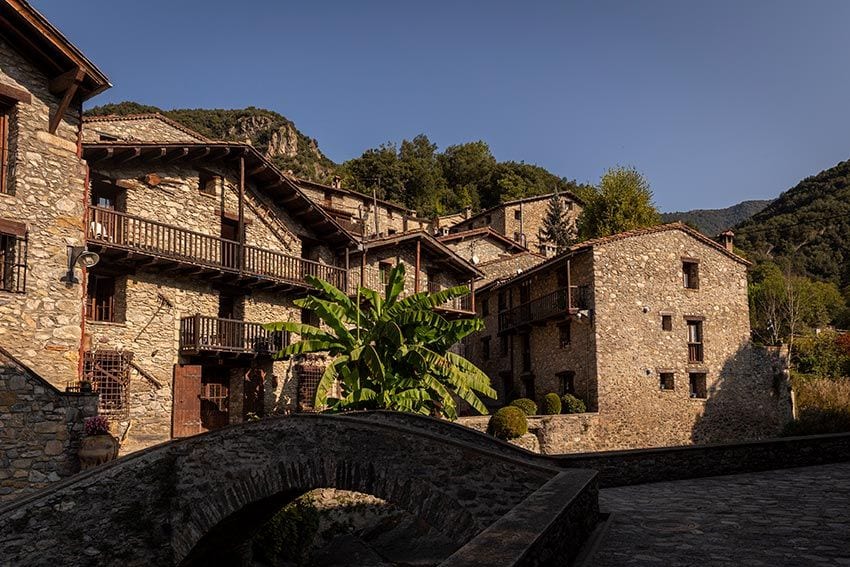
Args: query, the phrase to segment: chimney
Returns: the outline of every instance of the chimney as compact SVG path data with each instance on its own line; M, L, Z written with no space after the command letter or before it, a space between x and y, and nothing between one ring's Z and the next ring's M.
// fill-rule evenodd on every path
M463 214L463 218L466 219L470 218L472 209L472 207L468 206L464 208Z
M721 239L721 242L726 250L733 253L734 245L734 234L731 230L727 230L720 235Z
M339 176L333 176L331 186L338 189L341 188L341 177Z

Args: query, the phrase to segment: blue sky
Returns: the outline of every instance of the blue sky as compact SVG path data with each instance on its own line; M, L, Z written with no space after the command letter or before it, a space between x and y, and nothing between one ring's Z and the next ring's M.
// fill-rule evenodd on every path
M774 197L804 178L850 157L850 49L846 46L850 2L843 0L781 0L505 1L499 0L361 1L185 0L32 0L34 4L99 66L116 86L88 104L133 100L166 108L239 108L252 105L276 110L294 121L333 161L342 162L382 143L425 134L440 147L483 138L498 159L534 162L561 176L595 183L607 166L635 165L649 180L660 210L722 207L747 199Z

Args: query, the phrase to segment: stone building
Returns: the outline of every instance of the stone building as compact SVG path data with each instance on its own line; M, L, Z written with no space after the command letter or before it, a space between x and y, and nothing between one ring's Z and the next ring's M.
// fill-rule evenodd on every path
M555 247L550 243L546 242L541 233L549 204L556 194L545 194L506 202L478 213L453 224L449 230L450 233L461 232L488 227L520 244L529 250L548 257L554 255ZM566 214L565 221L568 227L574 230L583 205L582 201L570 192L562 192L557 195L562 199ZM454 215L440 221L440 227L456 217Z
M477 312L485 319L486 329L468 341L466 355L491 377L502 401L521 396L537 399L549 392L574 394L587 404L589 412L568 449L573 451L633 448L753 438L777 434L791 414L788 386L764 352L751 346L746 277L748 262L732 253L731 238L723 246L677 222L584 242L515 276L494 280L477 290Z

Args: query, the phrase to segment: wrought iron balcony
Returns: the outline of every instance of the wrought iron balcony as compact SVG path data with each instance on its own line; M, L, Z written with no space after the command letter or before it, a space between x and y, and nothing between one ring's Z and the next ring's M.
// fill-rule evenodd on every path
M285 332L270 332L265 330L260 323L252 323L239 320L197 315L182 318L180 324L180 354L226 353L260 355L273 355L289 343L289 334Z
M504 332L528 325L545 322L549 319L590 308L590 286L570 286L570 309L567 308L567 288L561 288L535 299L500 313L498 319L499 332Z
M90 206L87 212L87 238L89 245L105 251L118 251L151 259L155 263L180 264L196 268L200 271L211 270L247 279L306 287L305 276L310 275L318 276L343 289L347 282L345 269L286 254L249 245L242 245L238 242L166 224L121 212L98 207Z

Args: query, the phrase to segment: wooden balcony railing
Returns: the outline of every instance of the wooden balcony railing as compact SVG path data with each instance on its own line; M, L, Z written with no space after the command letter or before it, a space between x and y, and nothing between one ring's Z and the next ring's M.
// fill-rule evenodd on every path
M549 318L568 313L567 306L567 288L559 288L554 291L535 299L500 313L498 318L499 322L499 332L506 331L518 327L549 319ZM590 308L590 286L572 286L570 296L571 300L570 311Z
M97 207L88 207L87 239L108 248L117 248L172 261L210 268L256 278L304 285L304 276L311 275L321 277L338 287L345 288L347 280L346 269L249 245L242 246L238 242L166 224L121 212Z
M704 361L703 352L703 343L688 343L688 363L700 363Z
M254 323L237 320L197 315L182 318L180 322L180 351L184 354L199 354L204 352L267 355L276 353L289 343L289 334L285 332L270 332L265 330L260 323Z

